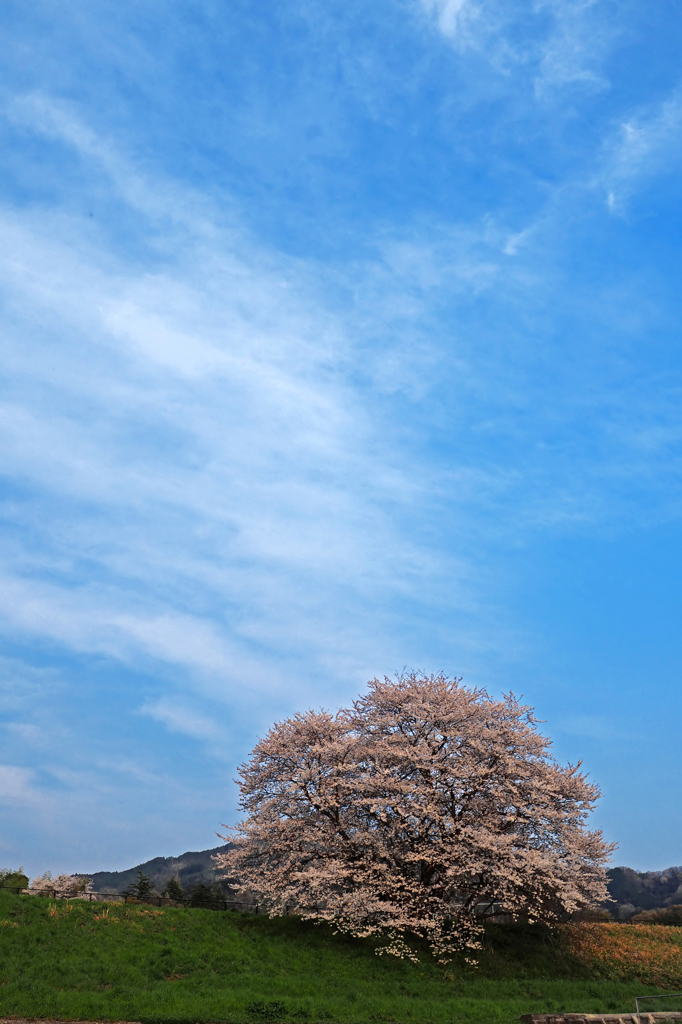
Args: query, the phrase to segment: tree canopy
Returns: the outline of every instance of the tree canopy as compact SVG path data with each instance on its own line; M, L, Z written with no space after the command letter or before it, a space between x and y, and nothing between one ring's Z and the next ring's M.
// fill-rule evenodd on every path
M293 908L305 917L333 921L339 929L357 936L385 935L384 952L415 958L405 938L408 932L424 937L439 960L446 963L458 948L476 948L484 916L498 913L550 922L607 898L605 864L611 850L600 833L585 826L600 792L575 765L560 766L550 752L551 742L539 733L533 712L511 694L497 701L480 689L468 689L455 679L411 673L394 680L371 680L366 694L336 714L308 711L275 725L239 769L243 820L235 829L235 848L216 858L234 887L249 892L275 916Z

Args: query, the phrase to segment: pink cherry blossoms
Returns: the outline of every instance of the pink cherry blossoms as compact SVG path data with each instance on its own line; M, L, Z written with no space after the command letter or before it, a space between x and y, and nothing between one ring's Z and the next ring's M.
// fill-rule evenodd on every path
M61 898L87 898L87 894L92 887L89 877L61 874L55 878L52 877L51 872L47 871L44 875L34 878L29 887L25 892L31 894Z
M236 848L216 858L234 887L251 893L274 916L293 909L305 918L332 921L338 929L356 936L383 936L386 944L378 951L416 958L405 937L410 933L425 938L439 961L446 964L457 949L477 948L484 916L499 913L551 922L607 897L604 865L611 851L600 832L586 830L586 819L600 793L575 766L561 767L550 754L550 742L538 733L532 711L510 695L495 701L484 690L471 690L446 677L409 674L395 680L371 680L367 694L336 714L310 711L275 725L240 769L241 807L247 817L234 829Z

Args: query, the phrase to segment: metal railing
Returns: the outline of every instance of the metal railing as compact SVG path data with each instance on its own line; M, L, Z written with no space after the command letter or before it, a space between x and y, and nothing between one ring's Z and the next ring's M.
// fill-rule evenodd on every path
M194 899L189 891L184 900L178 900L154 894L146 897L140 897L125 893L85 891L79 892L42 889L33 889L26 887L0 885L0 890L5 890L20 894L38 896L54 899L74 899L91 902L113 902L134 905L170 906L203 909L229 910L258 914L263 908L262 904L208 897L203 900L200 896ZM294 910L294 906L285 908L287 915Z
M679 1020L682 1016L682 993L668 993L645 996L640 996L635 999L637 1024L653 1024L655 1022ZM663 1000L674 1000L679 1004L676 1010L644 1010L642 1005L653 1002L656 1007L656 1005L661 1006Z

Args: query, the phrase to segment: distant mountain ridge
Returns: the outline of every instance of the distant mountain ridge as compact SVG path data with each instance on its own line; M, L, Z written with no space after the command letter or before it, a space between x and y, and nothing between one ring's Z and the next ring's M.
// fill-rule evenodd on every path
M230 849L230 843L208 850L187 852L178 857L158 857L126 870L120 871L86 873L92 880L94 891L121 893L136 879L138 872L149 875L156 890L161 892L169 878L177 878L186 890L201 882L209 884L218 882L226 893L230 891L228 885L218 877L213 857ZM624 866L608 869L608 888L613 901L603 905L614 917L625 920L642 910L649 910L682 904L682 866L671 867L663 871L639 872Z
M177 857L157 857L128 869L121 871L78 872L79 875L87 875L92 881L92 888L96 891L102 892L121 893L136 880L138 872L150 876L153 886L160 892L171 878L177 878L184 889L188 890L200 882L211 884L218 882L225 891L229 891L229 887L218 876L213 858L216 854L225 852L230 849L232 844L228 844L204 851L189 851Z

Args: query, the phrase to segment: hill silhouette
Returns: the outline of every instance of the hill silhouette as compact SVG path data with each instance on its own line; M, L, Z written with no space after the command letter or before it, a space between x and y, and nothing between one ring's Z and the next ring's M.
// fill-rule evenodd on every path
M87 875L92 881L94 891L120 893L136 880L138 872L150 876L152 884L158 891L162 890L169 879L177 878L184 889L188 890L200 882L211 884L218 882L226 893L230 891L226 883L220 880L212 858L218 853L224 852L229 849L231 844L226 844L208 850L200 851L189 851L177 857L157 857L125 870L119 871L78 872L79 875Z

